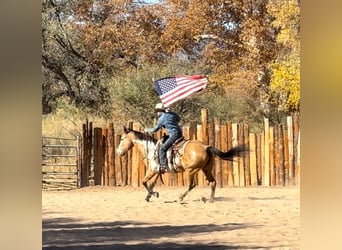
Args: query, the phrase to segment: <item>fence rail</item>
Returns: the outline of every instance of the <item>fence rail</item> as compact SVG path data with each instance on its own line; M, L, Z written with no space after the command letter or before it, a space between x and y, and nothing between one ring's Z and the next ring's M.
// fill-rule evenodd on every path
M286 124L270 126L268 119L264 119L264 131L260 133L250 133L248 124L228 122L215 118L212 123L208 121L208 110L204 108L201 112L201 125L193 121L183 127L183 133L185 138L202 141L203 143L213 145L221 150L225 151L236 145L247 144L251 150L249 155L234 162L228 162L215 158L214 174L218 186L286 186L299 184L300 178L300 138L299 115L288 116ZM81 170L80 187L89 186L92 179L94 185L121 186L129 185L135 187L141 186L146 170L139 151L133 147L126 156L120 157L115 154L115 150L120 141L122 131L114 131L114 123L109 123L106 127L93 129L92 122L83 124L83 139L81 159ZM184 173L178 173L174 175L164 174L164 183L168 186L184 186L189 183ZM203 173L199 172L196 179L199 186L207 185ZM139 123L128 122L128 127L142 131ZM155 136L159 139L164 131L159 131Z
M79 137L72 138L44 137L42 137L42 188L46 190L59 190L74 189L80 187L79 174L79 141Z

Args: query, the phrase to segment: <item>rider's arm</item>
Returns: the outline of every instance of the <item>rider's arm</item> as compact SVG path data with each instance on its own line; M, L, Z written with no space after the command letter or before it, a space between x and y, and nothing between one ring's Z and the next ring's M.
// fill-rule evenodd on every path
M163 127L165 121L165 117L163 113L159 118L156 125L152 128L148 129L145 129L145 132L153 133L157 131Z

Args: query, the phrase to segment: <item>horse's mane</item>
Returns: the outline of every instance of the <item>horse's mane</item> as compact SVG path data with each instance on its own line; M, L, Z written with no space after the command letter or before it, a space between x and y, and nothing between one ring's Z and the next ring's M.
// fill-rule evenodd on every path
M149 134L145 133L142 133L142 132L127 128L127 132L133 132L136 137L140 140L144 140L151 141L154 143L155 143L159 140L155 138Z

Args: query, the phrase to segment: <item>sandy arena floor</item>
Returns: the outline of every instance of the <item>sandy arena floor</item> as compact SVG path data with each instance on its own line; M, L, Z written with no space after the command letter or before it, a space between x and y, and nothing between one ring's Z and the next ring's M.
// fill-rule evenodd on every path
M223 249L299 249L300 241L300 187L272 188L259 187L249 188L236 187L216 189L216 197L214 203L203 202L203 197L209 198L210 187L197 187L189 193L183 202L178 202L178 196L186 188L155 187L155 191L159 192L160 198L152 197L151 202L145 202L146 192L144 188L97 186L68 191L42 191L42 203L43 249L107 250L112 249Z

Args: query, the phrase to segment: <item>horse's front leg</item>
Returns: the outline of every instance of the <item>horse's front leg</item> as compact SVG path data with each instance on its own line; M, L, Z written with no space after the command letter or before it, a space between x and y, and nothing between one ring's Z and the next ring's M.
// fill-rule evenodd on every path
M157 181L157 179L159 175L159 173L154 172L150 170L148 170L143 181L143 184L147 191L148 192L146 197L145 199L146 201L150 201L151 196L153 195L159 198L159 194L158 192L154 192L153 189ZM152 183L149 185L146 183L151 180L152 180Z

